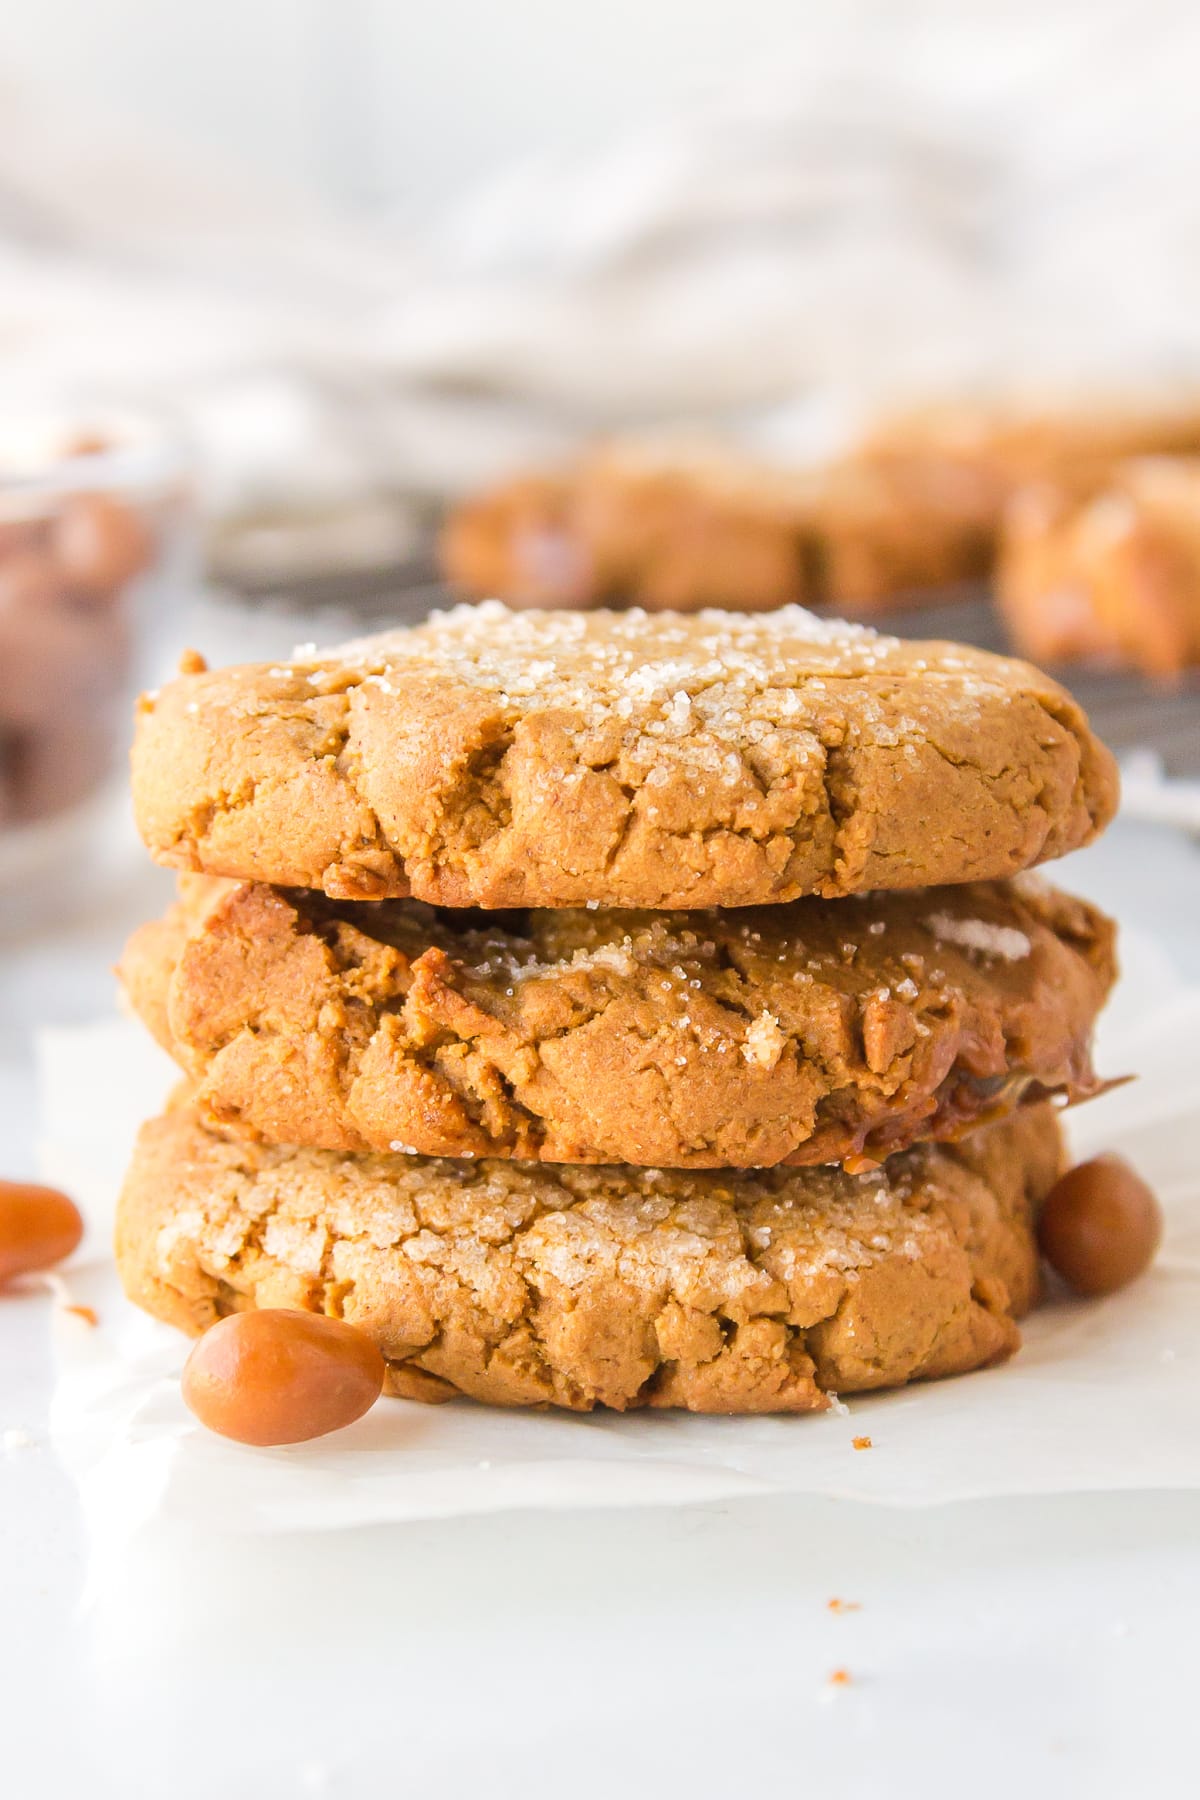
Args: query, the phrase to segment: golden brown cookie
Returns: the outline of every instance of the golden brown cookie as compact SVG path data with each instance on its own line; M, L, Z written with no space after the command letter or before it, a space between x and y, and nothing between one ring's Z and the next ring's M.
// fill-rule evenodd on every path
M1006 511L997 587L1000 604L1015 642L1024 652L1055 661L1098 660L1137 668L1152 676L1171 677L1200 660L1200 457L1130 459L1112 469L1100 491L1081 495L1069 487L1044 484L1020 491Z
M988 577L994 567L1002 516L1011 496L1026 484L1049 479L1074 492L1086 491L1101 481L1117 459L1144 452L1200 449L1200 409L1193 395L1180 404L1080 400L1033 404L1028 398L1015 397L933 405L881 418L851 453L830 465L818 476L813 537L819 577L810 594L859 611L875 610L915 593Z
M713 605L753 611L795 602L871 613L985 577L992 567L1002 509L1018 485L1047 478L1093 487L1118 457L1200 447L1200 411L1193 402L1181 406L1068 404L1048 407L1016 399L934 405L881 418L849 452L815 468L780 467L732 444L690 439L627 439L598 444L564 468L517 475L464 502L447 517L439 548L446 578L474 596L498 596L514 605L582 607L621 603L689 611Z
M1084 844L1110 819L1117 799L1115 765L1066 691L1028 665L952 644L904 642L789 608L771 614L513 613L496 603L435 614L427 623L291 662L186 674L144 701L133 756L134 800L143 837L159 861L175 867L322 890L337 898L413 897L450 906L730 906L1003 877Z
M731 1174L484 1161L460 1162L268 1148L218 1136L181 1109L143 1127L118 1210L116 1257L128 1295L149 1312L194 1334L237 1309L283 1306L328 1313L368 1331L388 1359L391 1391L426 1400L464 1393L495 1404L683 1408L708 1413L821 1410L828 1396L965 1371L1006 1357L1019 1343L1015 1319L1034 1301L1038 1279L1031 1215L1061 1170L1060 1131L1049 1107L1031 1108L955 1146L910 1150L875 1173L853 1176L828 1168Z
M438 548L445 578L471 595L500 597L515 606L590 607L621 603L690 612L709 605L756 612L791 603L880 611L919 593L978 578L989 567L997 506L991 487L973 473L949 468L944 455L884 443L817 469L782 469L729 449L623 442L595 449L571 468L517 476L461 504L447 517Z
M813 499L810 480L710 445L620 443L597 448L571 469L515 477L463 503L446 519L438 549L446 579L481 597L498 596L516 606L591 607L633 602L650 610L694 611L709 606L758 611L823 597L813 590L807 546Z
M327 1148L705 1168L876 1161L916 1140L959 1137L976 1122L1053 1091L1083 1096L1096 1086L1088 1051L1093 1023L1114 978L1113 927L1098 912L1034 879L756 909L663 914L562 909L521 914L439 913L417 902L332 903L317 894L189 877L182 903L130 939L120 972L136 1010L196 1083L196 1107L212 1121L273 1142Z

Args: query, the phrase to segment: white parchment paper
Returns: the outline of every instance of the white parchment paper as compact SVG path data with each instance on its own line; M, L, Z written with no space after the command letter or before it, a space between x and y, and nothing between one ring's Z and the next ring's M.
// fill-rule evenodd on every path
M60 1306L54 1322L61 1369L50 1420L55 1447L78 1481L92 1539L112 1550L153 1519L248 1531L333 1528L524 1507L569 1508L698 1502L751 1494L794 1492L918 1506L976 1497L1095 1490L1200 1488L1200 1021L1200 989L1181 989L1152 945L1125 933L1123 982L1101 1028L1098 1065L1108 1074L1136 1071L1142 1078L1068 1114L1071 1143L1080 1156L1117 1147L1156 1185L1168 1217L1167 1241L1153 1272L1128 1291L1102 1302L1051 1301L1027 1321L1022 1353L1001 1369L851 1402L849 1408L814 1417L733 1419L651 1414L579 1416L490 1410L464 1400L435 1407L388 1399L350 1429L308 1446L272 1451L241 1448L202 1431L183 1407L177 1381L188 1346L183 1338L137 1313L121 1296L108 1249L114 1198L137 1123L158 1107L176 1072L134 1024L123 1020L43 1034L40 1046L44 1122L43 1175L75 1194L88 1215L89 1237L66 1279L70 1300L96 1309L95 1327ZM854 1450L853 1437L871 1437L870 1450Z

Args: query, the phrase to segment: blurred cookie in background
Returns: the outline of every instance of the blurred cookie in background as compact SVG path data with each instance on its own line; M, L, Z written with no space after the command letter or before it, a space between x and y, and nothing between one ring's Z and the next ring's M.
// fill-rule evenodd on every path
M883 417L848 451L814 466L787 466L727 441L692 436L617 438L594 446L573 463L514 476L464 502L448 515L440 542L445 577L470 594L530 606L640 605L653 610L732 606L751 612L794 602L872 612L905 605L913 596L953 591L992 574L1002 515L1013 494L1032 481L1057 480L1073 492L1093 489L1119 458L1146 452L1200 451L1200 404L1032 405L1010 400L936 405Z
M1086 660L1131 667L1158 679L1170 679L1200 661L1200 457L1154 456L1116 463L1099 490L1081 495L1062 484L1040 484L1016 494L1005 514L997 579L998 601L1017 648L1033 659L1055 663Z

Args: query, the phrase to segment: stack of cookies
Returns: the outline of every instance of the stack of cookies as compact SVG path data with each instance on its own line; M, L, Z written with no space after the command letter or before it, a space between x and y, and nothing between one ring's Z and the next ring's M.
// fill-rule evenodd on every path
M493 602L282 665L189 670L144 704L133 761L137 817L154 857L184 871L177 906L131 940L121 970L133 1006L188 1077L172 1108L143 1129L121 1203L117 1253L128 1293L147 1310L192 1332L253 1306L307 1309L353 1322L382 1348L392 1391L413 1398L730 1412L809 1411L844 1393L968 1370L1009 1354L1037 1289L1035 1209L1063 1167L1054 1101L1094 1090L1090 1034L1114 975L1112 927L1090 907L1021 872L1090 840L1115 808L1115 769L1068 694L1029 666L949 644L908 644L790 608L767 614L519 613Z

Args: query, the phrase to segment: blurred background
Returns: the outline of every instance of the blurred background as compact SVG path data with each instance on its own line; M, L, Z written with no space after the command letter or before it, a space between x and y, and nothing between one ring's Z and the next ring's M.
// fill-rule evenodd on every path
M0 402L7 417L45 406L147 409L187 447L214 562L237 580L402 561L415 549L428 507L517 466L551 460L596 431L701 422L786 456L818 457L841 445L877 407L981 390L1157 393L1200 382L1200 219L1193 175L1200 149L1200 16L1179 1L847 0L833 8L805 0L612 0L587 10L527 0L499 9L471 0L421 7L375 0L44 0L6 10L0 89Z
M436 8L362 0L55 0L10 4L0 49L0 921L14 1018L66 954L48 919L86 938L68 1005L80 1013L107 1003L107 949L148 898L122 790L132 697L194 643L214 661L284 655L296 640L334 641L360 624L415 617L450 594L501 592L515 601L771 604L789 598L887 616L888 629L1011 644L1064 667L1108 736L1132 757L1127 791L1146 815L1196 824L1200 742L1195 665L1200 655L1200 13L1176 0L840 0L613 0L586 10L539 0L442 0Z

